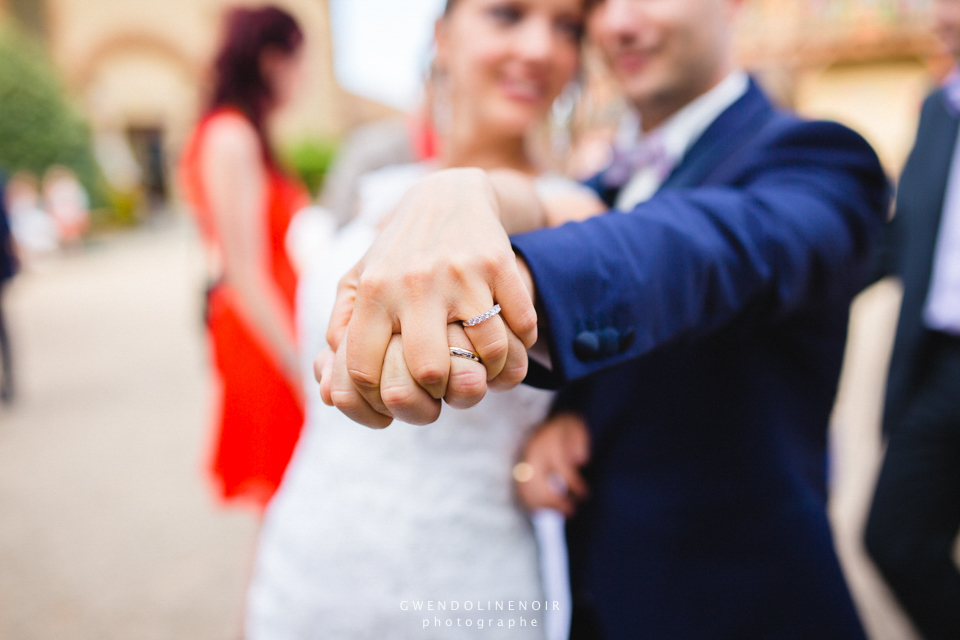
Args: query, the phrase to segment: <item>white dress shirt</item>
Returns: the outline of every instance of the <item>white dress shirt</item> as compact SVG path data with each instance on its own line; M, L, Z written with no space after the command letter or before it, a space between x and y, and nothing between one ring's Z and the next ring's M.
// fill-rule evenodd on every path
M749 77L743 70L735 70L717 85L682 108L656 129L642 134L638 129L631 144L638 145L650 144L662 146L662 151L668 165L646 166L637 171L620 192L615 204L618 210L629 211L655 194L674 167L680 163L686 153L715 120L747 92L749 85Z

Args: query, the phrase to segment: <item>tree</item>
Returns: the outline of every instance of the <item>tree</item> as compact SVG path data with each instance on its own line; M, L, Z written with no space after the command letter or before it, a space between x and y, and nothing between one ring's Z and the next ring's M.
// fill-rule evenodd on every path
M102 201L103 192L101 176L92 152L89 128L81 115L67 102L59 79L44 51L39 45L12 25L0 25L0 165L8 172L26 170L40 176L52 165L60 164L73 169L94 201Z

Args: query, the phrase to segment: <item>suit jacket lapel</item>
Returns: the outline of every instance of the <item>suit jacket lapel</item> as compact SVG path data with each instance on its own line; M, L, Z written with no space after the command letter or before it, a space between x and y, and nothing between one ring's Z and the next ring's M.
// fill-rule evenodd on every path
M703 184L720 165L727 160L753 136L774 113L769 102L752 78L747 92L716 119L687 152L681 162L668 177L660 189L674 189L691 187Z
M700 184L726 159L749 140L751 133L756 133L767 119L773 115L773 110L769 102L752 78L747 92L716 119L687 152L681 162L671 173L659 189L692 187ZM606 186L603 179L605 170L585 182L586 186L592 188L607 206L613 208L622 188Z
M939 228L946 188L950 175L960 122L960 117L949 108L942 93L933 102L927 118L918 134L917 143L910 159L910 170L916 169L919 175L911 175L909 180L901 183L911 187L919 186L923 194L906 188L898 195L903 199L913 200L908 204L899 201L916 216L923 216L923 220L917 219L914 225L924 231L929 251L923 252L931 257Z

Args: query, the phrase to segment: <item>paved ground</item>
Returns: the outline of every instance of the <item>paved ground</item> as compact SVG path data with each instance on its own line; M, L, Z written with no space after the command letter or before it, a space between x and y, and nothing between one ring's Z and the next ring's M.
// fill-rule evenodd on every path
M239 637L242 594L251 561L256 524L250 513L220 510L212 501L202 471L209 440L206 350L198 317L199 269L196 245L188 226L181 224L127 234L47 265L41 272L24 274L11 288L7 300L20 370L20 396L13 410L0 410L0 636L3 640L222 639Z
M244 586L251 562L256 524L250 513L217 509L204 482L202 467L209 441L209 386L205 347L199 321L199 264L196 241L183 223L139 231L103 242L82 254L68 256L18 279L7 300L18 349L22 392L15 409L0 412L0 640L238 639ZM856 302L846 371L834 419L834 494L831 509L841 556L872 637L878 640L912 640L914 636L864 557L858 540L881 452L877 431L882 386L899 298L897 287L883 282Z

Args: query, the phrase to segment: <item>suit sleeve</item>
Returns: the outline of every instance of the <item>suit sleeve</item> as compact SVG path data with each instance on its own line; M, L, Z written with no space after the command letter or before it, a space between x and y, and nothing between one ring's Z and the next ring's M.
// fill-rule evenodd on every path
M804 123L791 120L759 135L749 160L735 159L741 167L727 184L665 191L628 213L614 212L582 222L514 237L514 249L526 260L535 281L538 306L550 345L554 384L567 384L596 372L639 357L664 344L708 334L749 310L771 319L787 315L818 299L849 299L863 284L887 210L888 192L885 176L870 146L850 130L831 123Z

